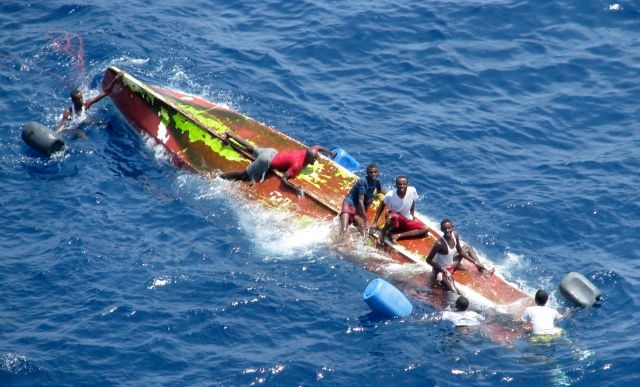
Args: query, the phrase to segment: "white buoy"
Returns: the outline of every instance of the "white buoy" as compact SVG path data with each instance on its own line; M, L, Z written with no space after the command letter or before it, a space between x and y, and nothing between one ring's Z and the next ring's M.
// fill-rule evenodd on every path
M563 279L559 287L560 289L560 293L566 298L584 307L592 306L602 298L602 292L585 277L581 274L577 272L571 272Z

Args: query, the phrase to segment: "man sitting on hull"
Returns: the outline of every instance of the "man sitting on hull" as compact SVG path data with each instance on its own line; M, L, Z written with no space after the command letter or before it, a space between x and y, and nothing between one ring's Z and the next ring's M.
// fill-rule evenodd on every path
M428 233L428 228L419 220L415 218L415 202L418 197L415 187L409 186L407 176L398 176L395 181L396 189L387 192L376 213L373 225L377 225L378 220L384 209L388 206L389 210L385 224L379 234L378 239L378 245L381 246L384 242L387 233L391 233L390 240L394 245L399 239L415 237L425 237Z
M239 171L220 173L216 176L224 179L245 180L249 180L253 183L258 183L263 181L267 172L272 169L283 172L282 182L300 196L304 194L303 188L297 187L288 180L294 178L305 166L315 163L321 151L331 156L332 152L320 146L315 146L300 150L286 151L278 151L273 148L265 148L255 147L244 139L230 132L225 132L225 138L229 141L231 139L239 144L254 155L254 161L249 164L246 169Z
M459 266L463 258L467 259L475 265L478 271L493 274L495 269L489 270L482 264L473 250L469 246L461 244L458 234L454 230L453 222L449 219L445 219L441 221L441 230L443 234L433 246L426 258L426 262L433 267L431 279L432 286L437 285L437 278L440 273L441 277L441 283L449 290L456 293L460 293L453 280L452 274Z
M369 225L367 215L367 209L373 200L375 195L379 193L386 194L382 187L378 178L379 174L379 168L376 163L372 163L367 166L367 177L360 178L345 197L342 204L340 216L341 225L340 230L341 235L345 234L350 224L355 224L360 232L365 238Z

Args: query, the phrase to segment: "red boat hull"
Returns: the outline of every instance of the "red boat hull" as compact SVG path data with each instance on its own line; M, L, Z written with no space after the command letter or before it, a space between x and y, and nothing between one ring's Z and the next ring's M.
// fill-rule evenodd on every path
M176 165L204 175L215 170L238 171L249 165L250 159L226 143L223 137L225 131L230 131L261 147L268 147L284 150L305 149L305 145L265 125L222 106L188 94L145 84L125 73L109 95L124 117L135 129L145 133L167 149ZM297 197L293 191L287 188L275 174L269 173L264 182L257 184L239 184L240 189L251 199L271 208L281 209L316 219L329 221L339 214L341 202L357 179L355 175L326 158L321 158L312 166L308 166L292 181L304 189L307 194L304 198ZM480 275L474 266L465 261L461 268L453 275L456 282L464 288L469 289L492 304L507 309L516 317L527 306L532 304L531 298L499 275ZM431 268L423 261L435 242L434 236L424 238L400 241L398 245L386 245L383 249L390 257L401 263L418 263L425 266L425 271ZM433 289L426 295L422 292L412 291L413 286L404 286L404 290L415 293L413 298L443 307L445 298L441 290ZM105 72L103 86L111 80L119 69L112 67ZM369 216L373 217L376 205L371 205ZM433 229L430 234L438 235ZM376 271L375 264L370 270Z

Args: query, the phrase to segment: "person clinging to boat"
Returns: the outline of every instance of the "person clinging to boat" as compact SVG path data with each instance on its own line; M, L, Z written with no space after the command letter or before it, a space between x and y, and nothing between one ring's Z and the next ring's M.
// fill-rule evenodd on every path
M389 233L391 244L396 244L399 239L425 237L428 233L428 228L419 220L415 218L415 203L418 197L415 187L409 185L409 181L407 176L398 176L395 181L396 188L386 193L383 201L378 208L373 222L374 228L384 210L388 205L389 209L385 223L379 234L377 242L379 246L383 245L385 239ZM375 228L370 231L374 232Z
M429 253L426 257L426 262L432 266L431 284L435 287L439 274L441 277L441 282L448 290L461 294L456 286L452 276L453 272L459 267L463 258L468 260L475 265L478 271L493 274L496 268L488 270L481 262L471 247L467 245L462 245L458 235L454 230L454 225L450 219L443 219L439 225L443 234L436 242Z
M555 321L559 320L567 316L571 313L572 309L569 308L562 314L550 307L546 306L548 298L548 293L542 289L538 289L535 295L535 306L530 306L526 308L522 317L526 329L530 329L533 335L549 335L553 336L561 334L563 330L555 325Z
M293 190L298 196L302 196L304 193L303 189L291 183L289 179L296 177L305 166L313 164L319 156L320 152L325 153L330 156L334 156L333 152L321 146L317 145L304 149L288 151L278 151L273 148L263 148L254 146L244 139L231 132L225 132L225 138L230 145L237 148L238 144L252 154L254 159L244 170L240 171L225 172L219 173L215 176L225 179L240 180L248 180L252 183L258 183L263 181L267 172L271 169L284 173L281 178L283 184Z
M112 90L117 81L122 78L123 74L122 72L118 72L110 82L104 89L103 91L96 96L85 101L81 90L77 89L73 90L70 94L72 105L63 111L61 120L55 131L56 132L60 132L64 130L67 123L74 117L80 117L94 104L98 102L108 95Z
M367 176L360 178L344 198L340 212L340 236L345 234L350 224L355 224L363 237L367 237L367 231L369 228L369 222L367 218L367 209L377 194L386 194L382 187L378 178L380 174L380 169L376 163L372 163L367 166Z
M451 311L447 310L442 313L442 320L447 320L453 323L454 327L471 327L480 325L485 321L485 317L477 312L468 309L469 301L465 296L460 296L456 299L455 306L455 310Z

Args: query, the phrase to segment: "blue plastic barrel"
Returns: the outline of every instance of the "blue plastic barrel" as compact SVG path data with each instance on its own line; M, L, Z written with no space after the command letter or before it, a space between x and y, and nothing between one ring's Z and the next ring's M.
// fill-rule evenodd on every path
M336 148L331 151L336 152L336 157L333 158L334 161L345 168L353 172L361 168L361 164L354 158L344 150L341 148Z
M363 295L363 299L373 311L383 314L389 317L404 317L409 316L412 312L413 306L403 293L391 284L382 279L378 278L371 281L365 290Z

